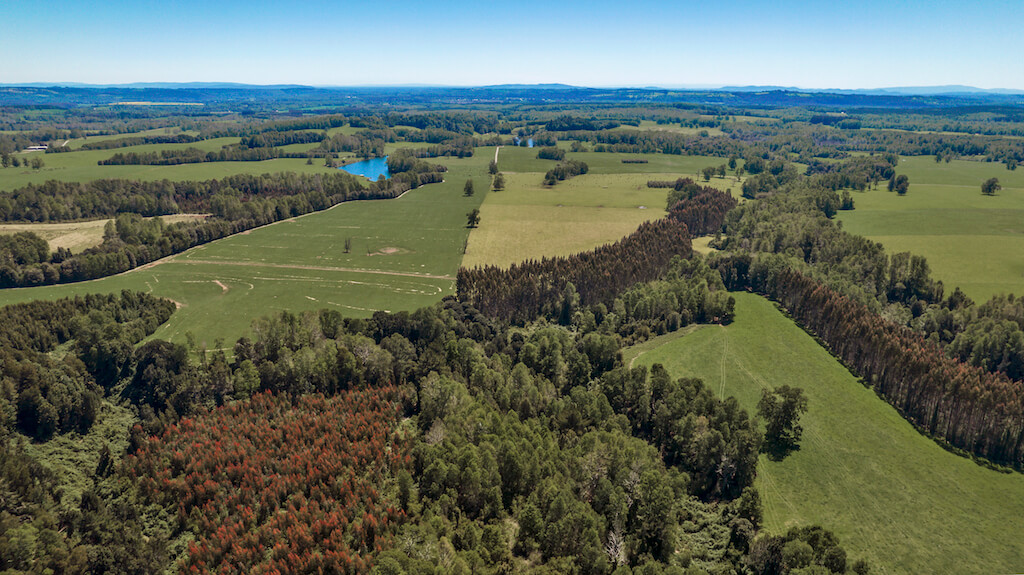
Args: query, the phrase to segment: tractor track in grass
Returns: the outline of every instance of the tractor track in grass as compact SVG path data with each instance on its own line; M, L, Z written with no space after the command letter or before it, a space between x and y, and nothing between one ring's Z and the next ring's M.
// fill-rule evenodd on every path
M251 267L260 267L284 269L292 269L354 273L360 273L395 276L425 279L455 280L455 277L447 275L438 275L409 272L403 272L367 269L338 267L286 264L279 264L260 262L205 260L198 259L184 258L176 261L176 263L187 264Z

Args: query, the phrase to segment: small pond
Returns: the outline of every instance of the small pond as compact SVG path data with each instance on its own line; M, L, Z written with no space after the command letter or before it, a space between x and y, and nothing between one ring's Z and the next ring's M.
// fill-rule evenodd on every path
M386 179L390 178L390 175L387 163L387 155L386 157L369 159L357 162L340 167L339 169L355 175L364 177L372 181L376 181L382 174Z

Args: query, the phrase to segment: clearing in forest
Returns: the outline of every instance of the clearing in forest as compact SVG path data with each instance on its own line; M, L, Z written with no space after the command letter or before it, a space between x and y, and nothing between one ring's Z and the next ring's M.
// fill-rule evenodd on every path
M699 377L722 396L734 396L753 415L762 389L786 384L803 388L809 400L809 410L802 420L804 432L799 449L778 463L761 456L756 483L763 502L766 526L775 533L784 533L790 526L820 524L836 533L853 560L867 557L874 573L985 573L1024 572L1024 473L1000 473L948 452L921 434L764 297L737 292L736 320L728 326L704 326L684 335L670 334L629 349L625 359L641 366L660 362L676 377Z

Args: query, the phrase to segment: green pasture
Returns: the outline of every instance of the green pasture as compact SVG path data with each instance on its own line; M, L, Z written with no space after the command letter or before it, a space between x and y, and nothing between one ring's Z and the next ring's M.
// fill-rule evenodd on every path
M855 210L840 213L840 218L846 230L881 242L890 253L909 251L926 257L934 275L945 283L949 292L957 285L975 300L985 300L999 292L1024 293L1024 170L1009 171L1001 164L957 160L937 164L932 157L905 157L900 160L898 173L907 175L910 181L909 192L903 197L887 191L883 184L877 189L854 194ZM989 198L980 193L981 182L991 177L998 177L1004 189Z
M721 158L646 154L570 153L566 157L582 159L590 165L590 172L561 182L551 187L542 186L543 174L558 162L536 159L537 149L505 146L500 149L498 164L506 179L506 190L490 193L481 208L481 223L471 234L463 266L470 267L488 265L506 266L529 259L573 254L618 240L632 232L643 222L665 216L667 189L646 187L649 180L674 180L682 176L696 177L696 172L708 165L718 165L725 161ZM726 190L738 185L731 176L700 183ZM647 164L622 164L622 158L648 158Z
M589 173L602 174L637 173L660 174L671 174L675 176L663 179L674 179L682 175L689 175L694 178L704 168L710 166L717 166L728 163L728 158L708 156L692 156L661 154L627 154L600 152L570 152L565 157L586 162L589 168ZM649 163L623 163L622 159L647 159ZM731 169L725 181L734 181ZM723 180L717 178L713 178L712 182Z
M0 168L0 191L10 191L31 183L38 184L51 180L70 182L112 178L120 178L147 181L157 181L165 179L176 181L214 179L236 174L261 174L288 171L304 173L323 173L329 171L321 160L307 166L305 159L279 159L256 162L215 162L166 166L138 165L116 166L99 166L98 162L109 158L115 154L133 152L139 153L195 147L205 151L218 151L225 145L239 142L239 138L219 138L188 144L150 144L112 150L90 150L48 154L37 152L19 155L24 159L39 155L45 163L43 168L35 170L25 166L14 168Z
M491 193L481 208L481 224L471 235L463 266L470 267L487 264L505 266L521 261L581 252L619 239L634 231L641 223L664 216L667 190L646 188L646 175L583 175L564 181L553 187L541 185L542 173L506 173L506 190Z
M262 174L288 171L302 173L325 173L329 171L322 158L314 159L312 165L308 165L306 159L278 159L255 162L216 162L167 166L136 165L132 166L101 166L97 163L119 153L144 153L178 149L195 148L205 151L219 151L223 146L238 143L240 138L230 137L205 140L189 144L148 144L108 150L79 150L84 143L142 136L180 133L180 130L160 128L143 132L87 137L68 141L67 146L76 151L60 153L33 152L19 155L20 159L30 159L38 155L46 163L42 169L34 170L27 166L0 169L0 192L13 190L31 183L40 184L48 180L71 181L87 181L105 178L118 178L151 181L167 179L174 181L215 179L237 174ZM295 153L303 153L316 148L318 143L281 146L284 151ZM403 147L422 147L427 144L412 142L400 142L387 145L388 152ZM329 130L329 134L358 132L364 129L346 126ZM358 159L352 154L340 153L339 161L343 162Z
M494 150L484 148L474 158L436 160L450 166L444 183L425 186L392 200L347 202L325 211L277 223L207 244L148 266L113 277L74 284L0 291L0 305L36 299L53 299L77 294L118 292L123 289L139 290L175 300L181 307L153 336L184 343L188 331L211 349L219 339L229 346L247 331L253 319L282 310L336 309L348 316L367 317L377 310L414 310L454 293L456 274L469 230L465 227L467 211L479 206L486 194L486 166ZM463 184L469 176L479 182L475 197L463 197ZM345 238L352 238L351 253L344 253Z
M874 573L1018 573L1024 571L1024 474L995 472L946 451L914 429L895 410L857 380L825 350L766 299L747 293L736 293L736 320L728 326L703 326L694 330L663 336L627 350L626 360L642 366L662 362L675 377L699 377L720 397L734 396L753 414L762 389L786 384L803 388L809 400L809 410L802 419L804 433L799 449L780 462L761 457L756 484L761 494L767 528L776 534L798 525L820 524L838 534L851 560L867 558Z

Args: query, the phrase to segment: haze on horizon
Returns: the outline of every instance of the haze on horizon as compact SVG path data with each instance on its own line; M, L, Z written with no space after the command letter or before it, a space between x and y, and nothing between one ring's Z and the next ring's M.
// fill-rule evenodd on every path
M718 3L638 1L627 3L605 1L548 4L532 0L493 4L459 0L441 5L403 0L385 4L364 2L349 5L315 0L299 5L265 0L208 2L103 1L11 0L0 23L0 83L71 82L102 84L145 82L226 82L336 86L429 84L462 85L561 83L584 86L674 86L773 85L817 89L846 89L959 84L987 88L1024 89L1024 68L1019 62L1018 28L1024 21L1024 3L986 0L971 3L866 1L857 4L789 0L728 0Z

